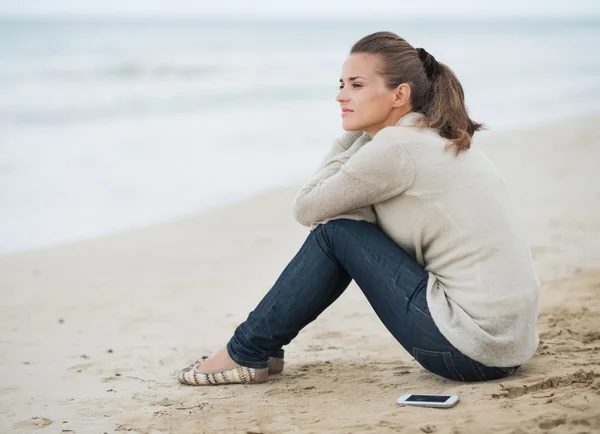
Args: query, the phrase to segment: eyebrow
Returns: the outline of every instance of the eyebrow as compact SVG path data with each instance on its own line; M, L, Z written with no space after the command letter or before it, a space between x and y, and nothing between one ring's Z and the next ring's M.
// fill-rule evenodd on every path
M349 77L349 81L356 81L354 80L361 78L359 79L363 79L367 80L363 77L359 76L354 76L356 77ZM339 82L343 82L343 79L340 78Z

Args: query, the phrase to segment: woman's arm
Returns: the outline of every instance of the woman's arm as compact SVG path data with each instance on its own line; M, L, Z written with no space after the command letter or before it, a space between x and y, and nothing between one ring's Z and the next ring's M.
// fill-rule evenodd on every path
M348 161L355 153L371 140L367 133L358 132L359 134L352 133L352 136L344 136L340 139L347 139L344 141L336 140L330 151L322 163L320 168L314 175L312 179L305 187L313 184L315 180L319 180L326 179L336 174L341 169L342 165ZM349 142L351 138L353 142ZM337 150L339 152L333 152Z
M330 176L337 172L341 166L337 165L338 162L345 162L359 149L371 139L367 134L361 131L345 132L341 137L335 140L313 176L315 178L322 179ZM371 205L350 211L333 217L318 221L311 222L310 227L312 231L321 224L325 224L329 220L345 218L362 221L367 221L376 224L377 220L375 213Z
M346 213L384 201L401 193L410 187L414 179L414 165L402 145L393 142L383 129L368 145L353 147L329 159L324 166L308 184L304 186L295 199L293 208L295 217L302 225L309 226L315 222L327 220Z
M315 174L316 175L323 169L330 159L341 153L348 151L356 141L361 137L364 143L368 139L368 135L361 131L352 131L350 132L346 132L340 137L335 140L334 141L330 149L321 162Z

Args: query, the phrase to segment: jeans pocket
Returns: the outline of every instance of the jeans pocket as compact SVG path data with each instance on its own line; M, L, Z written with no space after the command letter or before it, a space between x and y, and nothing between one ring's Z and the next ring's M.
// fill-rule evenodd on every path
M451 352L444 352L424 350L413 346L413 355L416 361L428 371L445 378L456 381L465 381L456 368Z
M489 367L483 364L471 359L470 361L472 368L473 373L478 381L491 381L501 379L513 374L520 367Z

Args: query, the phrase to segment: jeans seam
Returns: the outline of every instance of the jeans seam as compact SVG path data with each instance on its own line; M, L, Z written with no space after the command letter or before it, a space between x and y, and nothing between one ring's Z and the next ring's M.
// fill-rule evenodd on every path
M461 381L465 382L465 381L464 377L460 374L454 362L451 352L447 351L448 352L443 352L443 355L444 361L448 370L458 376L461 380ZM449 366L448 361L448 359L452 366L452 367Z
M416 287L409 297L408 296L407 302L406 313L407 311L407 314L411 304L418 310L423 313L427 315L427 314L419 309L419 308L412 303L413 298L416 296L417 291L420 287L422 283L428 279L428 275L426 275L416 286ZM428 315L428 316L432 316L430 315Z
M487 377L485 375L481 369L478 362L475 361L471 359L470 360L471 365L472 365L481 381L488 381Z
M452 381L459 381L458 378L459 378L464 382L466 382L462 376L458 371L453 361L452 357L451 352L447 351L435 351L425 350L415 346L413 346L412 354L415 359L418 363L422 365L421 361L419 358L419 354L432 356L442 356L446 368L451 376L453 376ZM436 375L444 377L438 373L433 373ZM448 361L449 357L451 366Z
M368 255L379 268L383 273L393 280L393 276L388 273L375 259L369 251L364 249L359 241L354 235L342 228L338 226L331 226L334 228L342 231L352 238L352 239L358 243L360 247L362 252ZM423 311L413 304L414 308L420 312L427 317L432 317ZM402 291L400 291L405 298L409 301L409 297ZM398 248L402 248L399 245Z

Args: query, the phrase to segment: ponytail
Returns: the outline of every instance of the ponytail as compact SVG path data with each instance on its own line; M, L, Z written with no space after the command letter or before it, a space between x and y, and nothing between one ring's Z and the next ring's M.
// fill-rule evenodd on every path
M475 132L483 128L483 125L475 122L469 117L464 100L464 92L462 86L454 73L448 66L439 62L422 48L416 49L418 56L422 63L426 74L431 84L428 97L424 106L425 112L425 122L427 126L438 130L441 136L450 140L448 147L454 147L457 155L460 151L470 149L471 139Z

